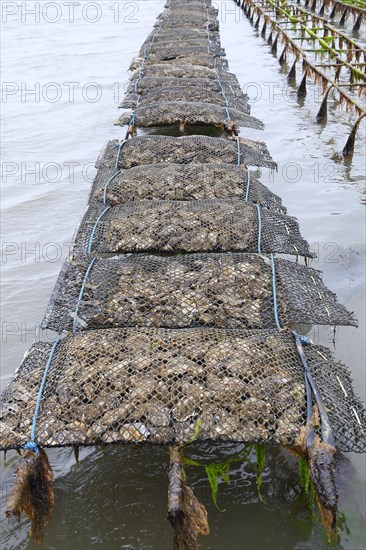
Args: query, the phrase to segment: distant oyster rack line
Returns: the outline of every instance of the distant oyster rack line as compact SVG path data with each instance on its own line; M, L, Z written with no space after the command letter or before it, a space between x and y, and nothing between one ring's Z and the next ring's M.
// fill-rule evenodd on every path
M275 252L311 258L315 255L300 234L297 220L289 215L281 200L255 177L250 166L278 169L264 143L238 135L246 127L263 128L263 123L250 115L249 101L229 67L220 43L217 10L206 0L170 0L131 66L131 78L124 103L134 110L118 121L128 126L124 140L109 143L100 156L87 210L77 231L74 245L58 279L43 324L59 332L56 342L35 342L2 395L0 449L22 449L8 506L8 516L26 514L31 521L30 536L41 543L54 506L53 474L44 448L115 443L165 444L170 446L168 517L174 529L174 546L196 549L198 534L209 534L207 512L188 486L184 468L184 447L194 441L238 442L258 445L270 443L288 448L307 464L328 536L336 532L337 492L334 475L336 450L365 452L366 411L354 392L348 368L336 362L327 348L313 344L295 331L300 323L357 325L357 321L323 284L320 271L274 256ZM139 128L150 128L141 136Z

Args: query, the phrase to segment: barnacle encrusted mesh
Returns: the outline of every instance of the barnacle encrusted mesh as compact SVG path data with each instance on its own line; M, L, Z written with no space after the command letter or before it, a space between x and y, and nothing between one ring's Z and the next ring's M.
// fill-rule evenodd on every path
M158 64L144 66L142 75L154 78L161 77L190 78L194 78L217 79L218 75L217 70L201 66L199 66L175 62L168 64ZM134 70L131 75L131 82L136 81L141 75L141 68L140 66ZM225 78L227 79L232 78L235 83L238 80L231 73L225 72Z
M157 39L149 49L148 58L150 60L162 60L167 61L179 59L181 57L188 57L192 55L197 56L208 56L216 55L225 56L225 51L218 45L211 45L209 52L207 38L206 40L202 40L195 44L185 44L184 42L172 43L165 43ZM179 34L176 38L178 39Z
M197 440L252 442L257 441L293 446L306 420L306 399L303 368L298 356L294 340L290 334L273 331L255 331L208 329L169 330L159 329L112 329L99 331L89 331L65 338L58 344L50 364L37 419L36 441L43 447L121 442L178 443L188 443L198 430ZM348 369L333 359L328 349L318 346L307 346L305 350L309 366L326 407L338 450L365 451L365 411L353 392ZM0 449L21 447L28 439L38 391L51 348L50 343L38 343L33 345L11 383L2 395Z
M145 199L180 200L217 199L231 198L246 199L250 202L256 203L265 208L282 213L286 213L286 209L282 204L281 199L262 184L250 173L248 183L248 172L245 167L226 164L155 164L139 166L125 170L123 169L114 177L117 149L113 142L110 142L102 157L97 174L94 180L91 193L91 197L110 205L122 204L131 201L136 201Z
M152 327L183 328L199 326L215 326L221 328L275 328L274 303L272 277L276 277L275 282L278 316L281 326L293 328L297 323L316 324L356 324L355 319L337 300L335 295L322 283L320 272L283 259L275 259L273 272L270 258L253 254L193 254L171 257L136 255L124 255L109 259L97 259L89 269L90 261L71 257L65 264L57 281L42 327L60 332L74 328L78 330L118 327ZM84 280L85 286L80 301L79 294Z
M174 125L182 123L189 125L215 125L220 126L227 120L233 121L238 125L252 128L263 129L263 124L259 120L244 112L234 108L221 105L216 105L212 103L187 101L183 100L177 101L158 101L154 102L142 102L134 109L134 124L138 127L155 127L167 125ZM128 125L131 118L131 114L125 112L118 120L117 125Z
M149 55L146 59L142 57L138 57L133 59L128 70L132 71L138 68L152 66L156 64L162 65L167 64L171 64L173 60L176 64L185 65L194 65L213 69L217 68L220 70L225 70L229 67L226 58L222 56L215 57L209 53L185 53L183 52L178 55L168 58L168 60L164 54L155 54Z
M267 167L275 169L277 165L271 158L265 143L241 138L235 139L217 138L199 135L176 137L161 135L136 136L123 144L119 161L119 168L130 168L134 166L156 163L176 163L180 164L201 163L217 164L221 163L249 165Z
M157 33L156 28L147 38L140 49L139 56L143 57L147 52L152 53L160 48L171 48L172 46L187 47L205 47L205 52L211 52L215 54L221 50L220 37L219 32L208 32L204 29L182 30L178 32L170 29L165 30L163 27Z
M141 107L147 103L155 104L161 102L186 102L215 104L215 110L219 106L228 106L235 109L232 111L228 110L229 114L234 115L238 109L242 114L250 114L250 108L243 94L238 94L235 96L233 92L224 93L220 88L218 81L206 79L204 83L191 84L180 79L176 78L166 78L170 82L165 82L160 84L155 81L164 80L164 77L159 79L154 79L150 78L150 83L147 87L151 90L153 85L153 91L145 91L145 93L140 94L133 92L129 93L119 107L126 109L135 108L139 102ZM135 88L141 91L144 87L146 88L143 77ZM257 120L245 117L245 123L254 123L258 124ZM192 80L204 80L202 79L189 79Z
M296 219L246 202L233 199L211 199L213 200L173 201L143 200L107 208L99 202L91 203L81 223L75 242L75 253L83 254L87 251L97 254L113 254L121 252L224 252L228 251L245 252L256 252L259 248L263 252L275 252L313 257L307 242L301 237Z
M201 101L220 104L219 102L225 101L223 94L224 93L230 104L235 107L239 107L246 112L249 112L248 97L243 93L238 84L227 79L217 77L216 79L193 77L189 79L176 77L160 76L143 76L129 84L127 90L127 99L124 101L135 100L139 95L141 100L150 99L154 99L162 97L162 100L166 100L167 94L171 94L173 89L176 98L183 97L187 99L195 94L200 93ZM120 106L124 107L125 103Z
M168 14L159 17L157 21L154 25L155 28L159 28L163 25L164 29L184 30L201 29L206 29L211 32L219 31L219 23L216 17L209 17L209 19L203 18L194 18L192 14L186 11L180 11L180 17L169 17Z

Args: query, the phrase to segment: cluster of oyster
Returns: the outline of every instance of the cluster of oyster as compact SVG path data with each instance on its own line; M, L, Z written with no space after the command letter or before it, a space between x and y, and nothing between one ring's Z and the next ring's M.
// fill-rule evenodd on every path
M128 95L121 105L122 108L135 108L140 99L142 105L145 103L155 105L155 110L159 111L159 107L155 104L169 102L191 102L200 104L204 103L213 104L215 109L219 106L225 106L228 92L223 95L217 81L207 80L203 83L186 82L181 79L169 78L169 86L165 82L163 87L159 87L155 81L160 79L150 79L150 83L144 83L144 79L139 80L138 93L133 92ZM247 101L241 97L235 97L233 93L230 94L230 105L236 109L240 109L237 114L240 118L243 113L249 114L250 110ZM154 83L154 88L149 91L148 90ZM237 112L233 110L233 115ZM194 79L198 81L203 79ZM140 93L143 88L144 92ZM187 120L186 114L184 119Z
M295 438L302 424L305 406L304 389L301 372L297 378L290 369L289 348L277 335L269 335L261 341L254 336L216 338L213 334L192 340L177 330L167 338L157 332L150 334L146 331L122 332L105 330L84 333L77 338L68 338L54 358L56 371L60 367L59 375L52 378L52 390L44 393L37 424L38 441L42 446L121 441L135 442L146 441L165 443L174 441L181 444L190 440L197 427L201 439L250 441L257 440L273 440L285 444ZM16 393L12 392L11 402L5 402L3 418L14 435L28 433L41 372L33 372L28 375L18 374L12 386L17 385Z
M230 198L235 197L243 199L245 195L247 176L247 172L245 168L233 165L204 165L192 164L188 165L178 164L162 164L156 163L146 166L139 166L124 170L108 185L106 192L106 199L108 204L113 205L146 199L179 200L193 200L217 198ZM104 194L104 186L95 195L98 200L103 200ZM262 185L253 178L251 183L252 189Z
M136 166L157 163L174 163L183 164L200 163L219 164L223 163L236 165L240 154L241 164L245 164L275 168L276 164L272 160L264 143L240 139L239 143L228 139L203 136L189 136L177 137L153 135L155 136L141 136L128 140L123 146L119 164L120 168L130 168Z
M181 261L177 258L170 261L158 258L154 261L128 262L114 266L108 265L111 272L96 274L89 281L77 314L87 323L88 328L135 326L140 327L146 326L174 328L196 326L215 326L223 328L241 327L260 328L273 325L272 318L272 290L270 269L264 270L261 259L253 256L249 259L235 262L227 258L221 262L218 258L203 257L199 258L192 258L190 262Z
M151 104L149 100L142 101L135 110L135 116L138 122L138 126L145 127L157 127L163 125L172 125L184 123L184 124L197 125L205 124L210 125L221 125L226 119L230 119L243 126L254 128L262 128L262 123L257 119L247 114L247 113L231 107L227 108L222 105L217 105L212 103L198 102L193 102L188 99L187 100L173 101L157 101ZM130 116L127 112L119 118L119 125L125 125L129 124Z
M248 173L244 167L226 164L192 164L188 165L180 164L156 164L138 166L122 171L106 186L106 175L102 175L92 194L97 200L102 201L106 198L106 202L110 205L117 205L133 201L148 200L176 200L180 201L193 200L235 198L243 200L247 195ZM286 213L286 209L282 205L281 199L262 184L251 174L248 195L248 200L280 213Z
M257 237L257 224L253 208L242 203L228 203L223 205L219 203L195 202L172 202L148 201L148 209L142 201L135 206L127 207L121 211L121 215L111 217L103 225L103 230L94 240L96 251L109 253L153 251L166 252L199 252L220 250L221 251L254 251L254 247Z

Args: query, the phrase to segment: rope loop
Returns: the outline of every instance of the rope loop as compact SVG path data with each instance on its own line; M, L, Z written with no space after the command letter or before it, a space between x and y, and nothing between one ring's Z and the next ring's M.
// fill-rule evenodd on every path
M91 254L92 247L93 241L98 224L101 219L110 208L110 206L108 206L100 215L97 219L93 228L90 238L87 250L88 254Z
M241 153L239 137L236 137L237 147L237 165L240 165L241 163Z
M91 270L97 258L93 258L89 265L85 274L81 288L79 294L75 310L72 329L73 334L77 333L76 332L79 308L83 295L87 280Z
M258 204L256 204L258 216L258 254L261 254L261 241L262 225L261 216L261 212L260 208Z
M250 185L250 176L251 174L248 168L247 169L247 185L246 190L245 201L248 202L249 193Z
M52 346L45 368L40 386L37 398L32 424L30 436L30 440L25 444L23 448L31 450L36 453L39 453L39 448L35 440L37 420L44 389L46 382L48 373L52 360L53 356L58 345L61 339L61 336L59 336Z
M270 253L272 272L272 289L274 308L274 315L276 326L278 330L281 330L281 326L279 321L277 305L276 281L275 267L275 264L274 255Z

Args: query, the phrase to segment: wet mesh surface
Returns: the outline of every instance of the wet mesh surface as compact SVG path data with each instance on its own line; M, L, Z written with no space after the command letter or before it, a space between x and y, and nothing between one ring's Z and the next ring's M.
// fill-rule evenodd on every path
M223 164L191 164L187 165L175 164L155 164L139 166L125 170L121 170L114 178L117 149L111 141L99 164L100 168L93 183L91 197L110 205L122 204L131 201L158 199L167 200L187 200L233 198L244 199L280 213L286 213L286 209L282 204L281 199L258 181L251 172L249 178L249 190L248 186L248 170L242 166Z
M140 201L112 207L107 210L99 203L91 204L82 221L76 237L74 253L85 254L93 236L90 251L95 254L113 254L121 252L194 252L217 251L257 252L259 239L262 252L279 252L296 255L313 256L306 241L300 236L297 219L261 208L259 217L256 205L233 199L195 201Z
M139 101L141 106L152 103L163 102L186 102L215 104L215 109L220 106L226 106L228 101L229 106L236 110L228 113L233 115L237 109L245 114L249 114L250 109L244 94L229 90L229 85L226 85L227 92L222 92L218 81L207 80L203 82L192 83L188 82L182 82L182 79L176 78L163 78L155 79L146 77L146 82L143 77L138 83L136 87L138 94L134 90L130 92L125 100L121 103L120 107L127 109L136 107ZM261 123L255 119L245 117L245 122L255 124L261 128ZM189 80L199 81L204 79L191 79ZM160 82L166 80L168 82ZM141 93L144 89L145 93ZM226 117L227 119L227 114L225 110Z
M272 160L265 143L239 138L239 146L236 140L203 136L189 136L177 137L154 135L140 136L127 140L124 144L121 152L119 168L130 168L134 166L157 163L176 163L181 164L202 163L219 164L217 163L239 164L277 168L276 163Z
M116 442L187 443L198 429L198 441L258 441L290 445L294 443L306 418L305 392L303 371L292 335L270 331L249 331L210 329L170 330L116 330L90 331L66 338L59 343L51 362L38 416L36 439L41 446L85 445ZM352 390L348 371L343 365L334 362L328 350L319 346L306 346L307 360L328 412L337 446L340 450L365 451L365 412ZM50 352L51 344L38 343L33 345L11 384L3 393L1 419L3 426L0 443L1 449L18 447L27 441L41 377ZM347 393L346 398L337 378Z
M169 29L164 29L163 26L157 34L156 29L151 33L143 44L139 53L139 57L143 57L147 52L152 53L159 49L165 48L178 47L182 48L201 47L205 47L205 54L209 51L216 53L223 51L221 48L219 32L209 32L205 29L180 30L178 44L176 43L177 37L177 32Z
M158 64L144 66L143 71L144 76L156 78L161 77L190 78L194 78L217 79L217 70L208 68L207 67L178 63L176 60L174 63L164 64ZM138 63L138 67L131 73L131 81L137 80L140 75L140 67L141 63ZM230 73L225 73L225 79L229 77Z
M173 61L178 64L183 65L194 65L213 69L217 68L221 70L226 70L228 67L228 63L224 57L220 57L214 58L212 54L208 53L194 53L187 50L187 54L183 52L174 56L169 56L169 58L163 54L150 54L147 59L139 58L135 58L131 63L129 70L133 71L134 70L141 67L144 62L145 68L155 64L169 64Z
M214 326L222 328L275 328L271 258L254 254L192 254L178 257L142 256L121 256L110 259L97 259L85 279L90 262L81 262L74 258L69 259L62 270L58 280L42 326L60 332L71 329L73 321L77 316L76 330L117 327L156 327L179 328L202 326ZM355 324L355 320L324 285L318 271L285 260L275 259L276 297L280 326L293 328L293 324ZM81 285L86 281L82 299L78 301Z
M260 129L263 128L263 124L257 119L237 109L203 102L179 101L159 101L153 102L146 101L142 103L134 110L135 120L135 124L139 127L155 127L169 125L178 125L182 122L187 125L221 125L227 120L235 121L236 124L241 126ZM128 125L131 118L131 114L125 113L118 120L118 125Z

